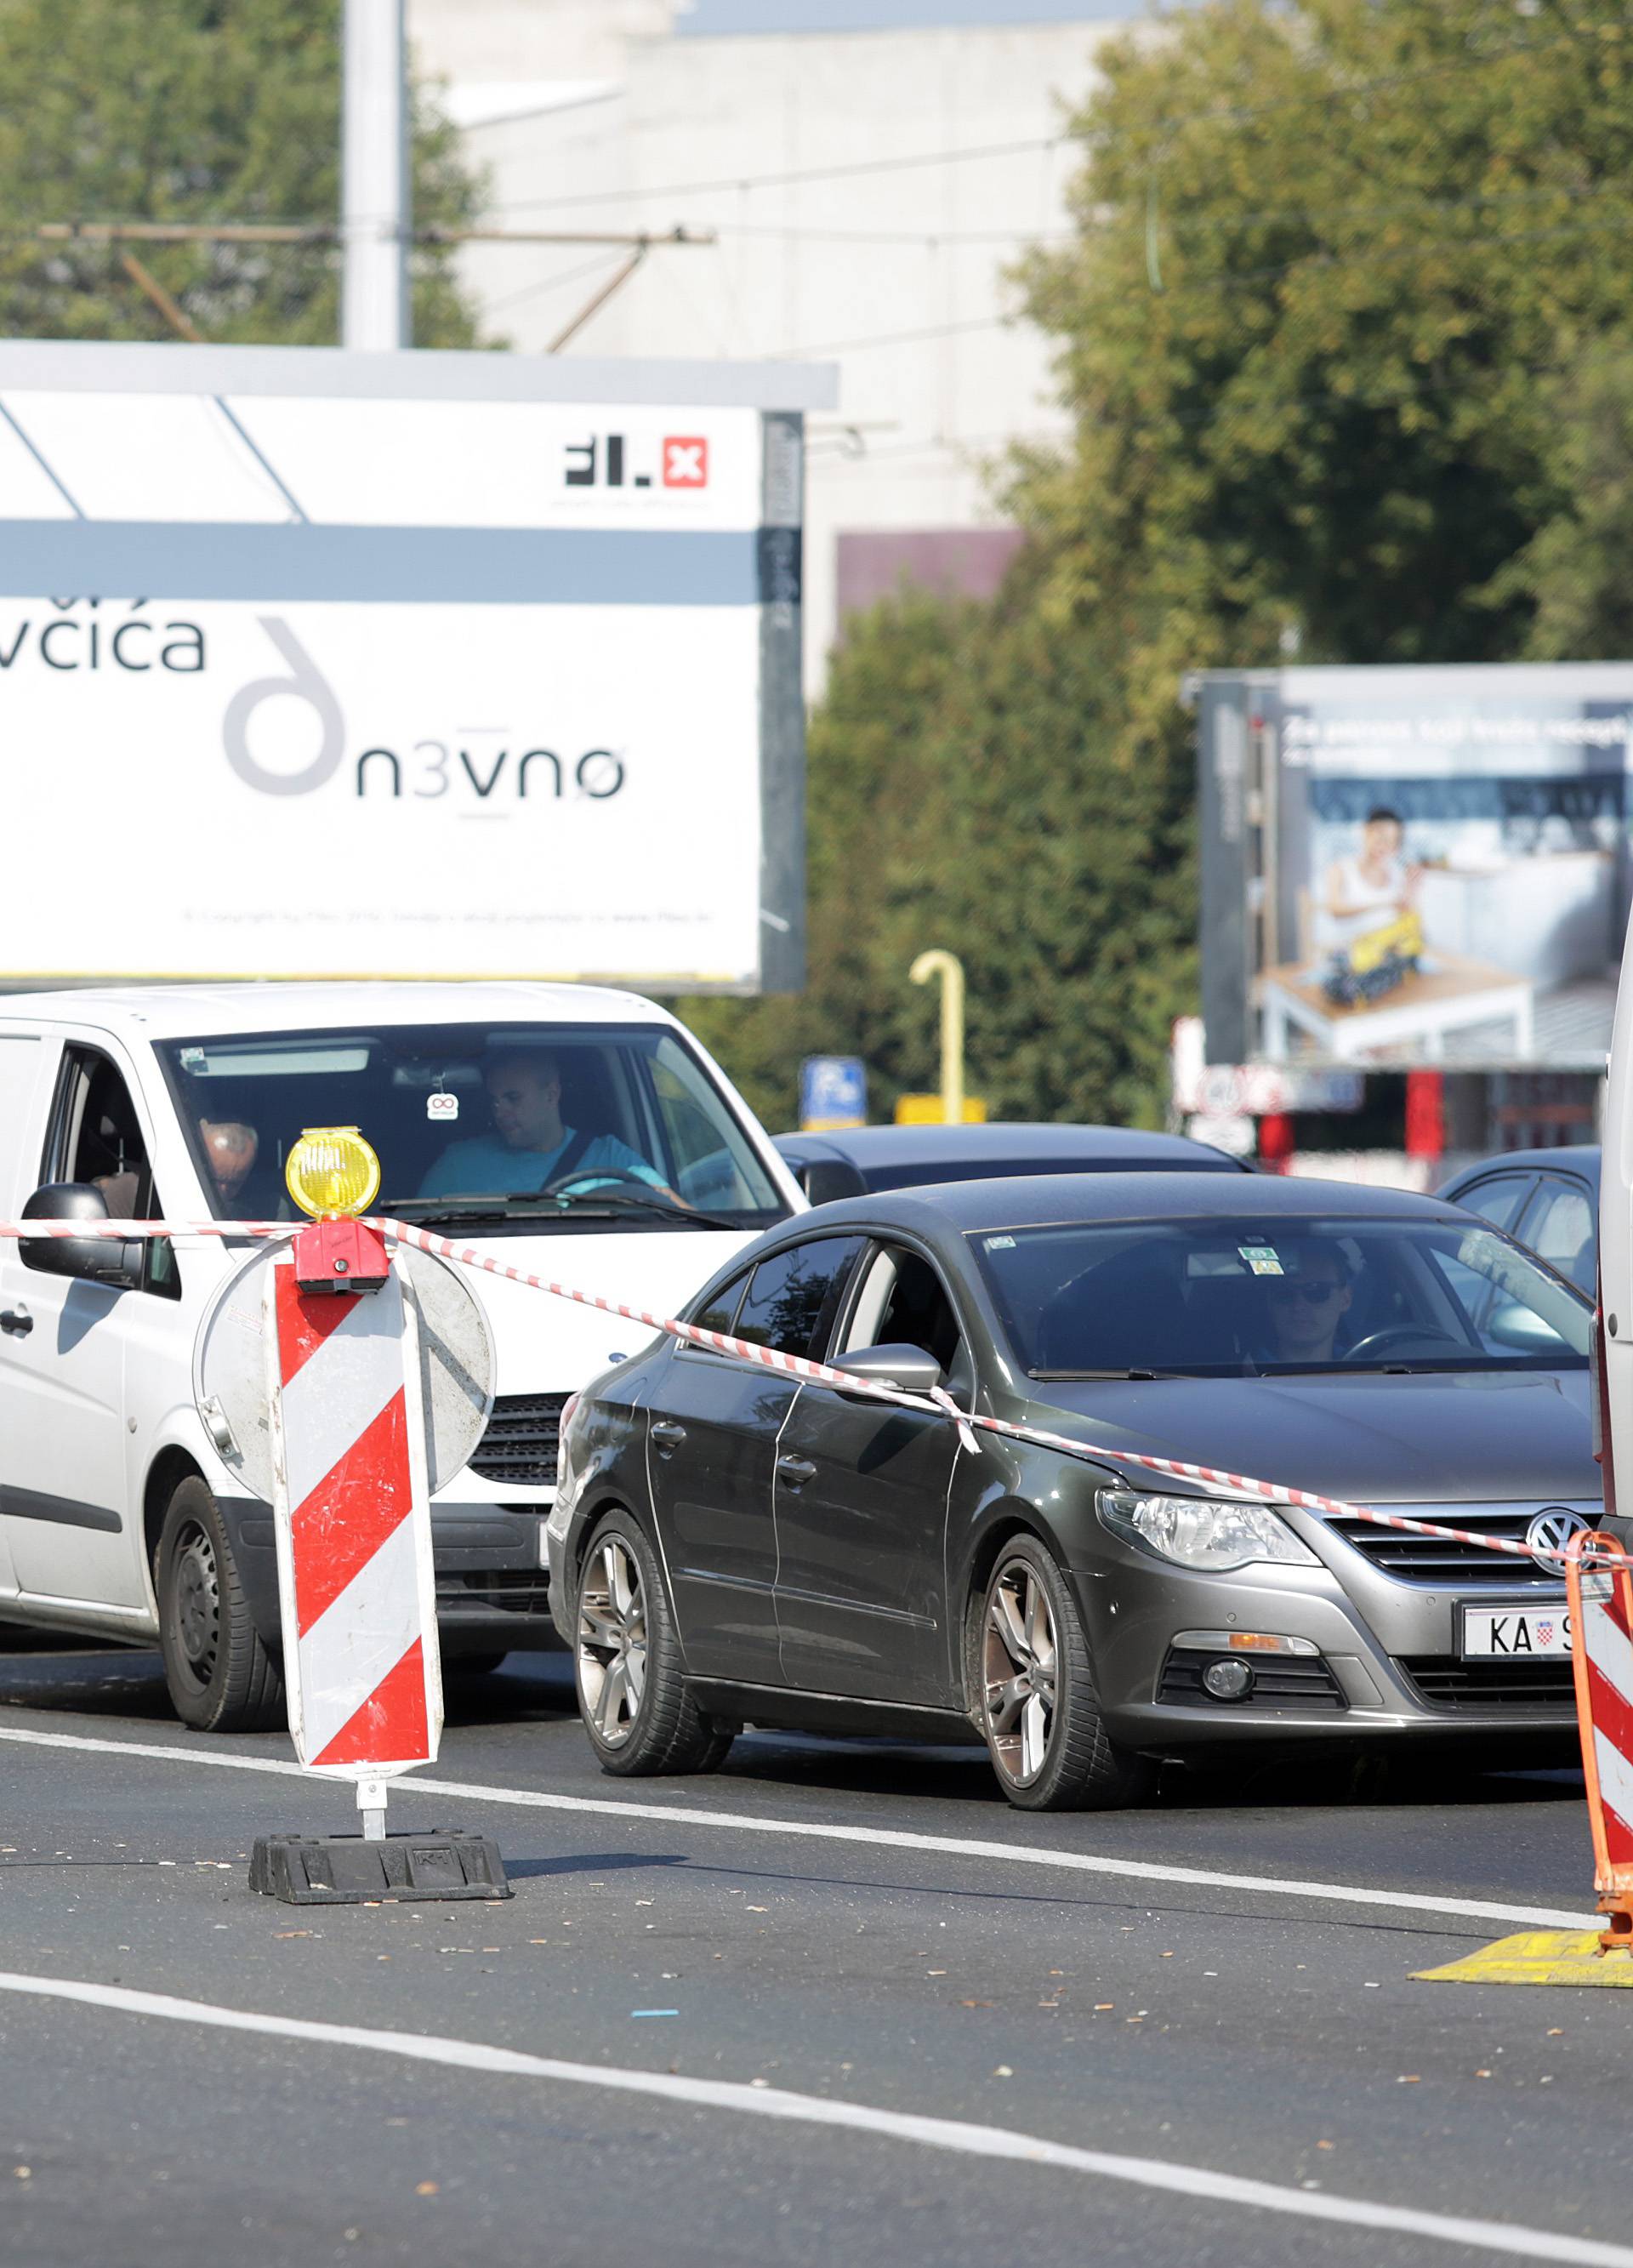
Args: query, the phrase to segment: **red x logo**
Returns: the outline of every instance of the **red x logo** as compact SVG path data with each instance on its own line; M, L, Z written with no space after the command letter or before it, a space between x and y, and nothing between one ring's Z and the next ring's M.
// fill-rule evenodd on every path
M667 437L663 442L663 482L666 487L704 488L708 483L709 444L706 438L696 437Z

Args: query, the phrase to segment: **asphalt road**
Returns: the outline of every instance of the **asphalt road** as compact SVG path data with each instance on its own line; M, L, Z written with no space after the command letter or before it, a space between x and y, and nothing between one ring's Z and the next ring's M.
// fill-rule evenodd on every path
M100 2267L474 2260L877 2268L881 2262L1394 2264L1500 2258L1497 2239L1457 2234L1459 2218L1510 2225L1512 2257L1592 2259L1570 2239L1633 2249L1624 2133L1633 2046L1633 1992L1429 1985L1409 1977L1522 1925L1432 1908L1445 1900L1585 1916L1593 1874L1578 1779L1570 1774L1480 1774L1452 1764L1381 1780L1281 1768L1247 1782L1169 1774L1154 1808L1112 1816L1021 1817L999 1800L982 1753L749 1734L713 1778L622 1784L592 1768L560 1655L516 1656L499 1675L452 1685L438 1780L488 1793L397 1795L393 1824L480 1827L499 1839L517 1895L505 1904L294 1909L247 1892L245 1859L257 1833L351 1827L349 1793L271 1771L220 1768L201 1756L273 1765L290 1756L283 1737L212 1742L173 1721L152 1656L34 1652L0 1655L0 2262ZM26 1980L74 1980L104 1996L85 2002L46 1997ZM193 2009L120 2006L116 1992L172 1996ZM993 2131L1063 2146L1050 2162ZM271 2029L224 2029L247 2011Z

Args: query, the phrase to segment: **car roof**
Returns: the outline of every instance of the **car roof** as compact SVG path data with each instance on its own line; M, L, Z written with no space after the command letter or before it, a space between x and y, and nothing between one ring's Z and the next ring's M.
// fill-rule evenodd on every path
M843 1199L803 1213L797 1225L801 1234L826 1226L886 1221L932 1236L1028 1226L1071 1226L1100 1220L1239 1217L1452 1219L1467 1226L1467 1214L1439 1199L1391 1189L1310 1178L1255 1175L1251 1191L1242 1177L1206 1171L1158 1170L1033 1175L960 1182Z
M1465 1167L1445 1184L1446 1189L1466 1186L1495 1173L1548 1169L1574 1172L1597 1183L1600 1174L1601 1145L1596 1144L1526 1149L1492 1154Z
M567 983L517 982L418 983L372 982L209 983L67 990L0 996L0 1024L9 1021L77 1024L153 1040L194 1035L354 1027L357 1025L658 1022L674 1022L666 1011L638 995L607 988Z
M967 1125L883 1125L780 1135L773 1138L784 1155L843 1159L863 1171L877 1167L936 1166L968 1162L972 1176L979 1174L984 1155L1046 1162L1065 1158L1192 1163L1200 1170L1237 1169L1237 1161L1185 1138L1156 1131L1074 1123L998 1123ZM1203 1160L1217 1158L1220 1167L1204 1167Z

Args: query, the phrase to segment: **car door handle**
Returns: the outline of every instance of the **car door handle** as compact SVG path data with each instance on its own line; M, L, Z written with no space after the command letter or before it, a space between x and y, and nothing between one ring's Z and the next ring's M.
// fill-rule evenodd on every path
M33 1318L25 1307L13 1310L0 1311L0 1329L10 1335L26 1336L33 1329Z
M669 1455L686 1440L686 1428L675 1423L665 1421L654 1421L651 1427L651 1435L661 1455Z
M784 1454L776 1459L776 1472L791 1487L798 1488L814 1478L817 1472L817 1466L810 1461L798 1456Z

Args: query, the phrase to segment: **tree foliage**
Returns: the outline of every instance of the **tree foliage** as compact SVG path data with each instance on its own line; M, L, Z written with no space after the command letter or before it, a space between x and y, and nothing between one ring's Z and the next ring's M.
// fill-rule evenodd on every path
M173 338L174 331L106 244L39 244L27 232L39 224L91 220L336 225L340 198L341 0L0 0L0 329L11 335L102 340ZM334 249L217 244L131 247L208 341L334 344L339 326L339 255ZM474 215L478 187L459 160L452 129L420 100L413 148L416 225L460 226ZM474 320L457 293L448 254L434 250L416 254L414 331L417 345L474 345Z
M1067 445L1014 454L1003 489L1031 541L996 605L962 612L918 600L886 609L840 652L811 743L813 910L811 993L796 1006L713 1010L758 1098L787 1118L799 1052L862 1052L877 1075L875 1116L901 1086L934 1083L934 1007L905 983L914 951L947 944L969 964L971 1085L1005 1116L1151 1117L1159 1107L1169 1018L1195 1005L1190 733L1180 691L1188 671L1279 661L1416 662L1624 656L1633 652L1633 357L1622 251L1633 210L1633 0L1213 0L1103 48L1100 85L1071 122L1083 151L1070 241L1026 258L1017 273L1025 313L1054 337ZM857 828L887 776L906 788L889 826Z

